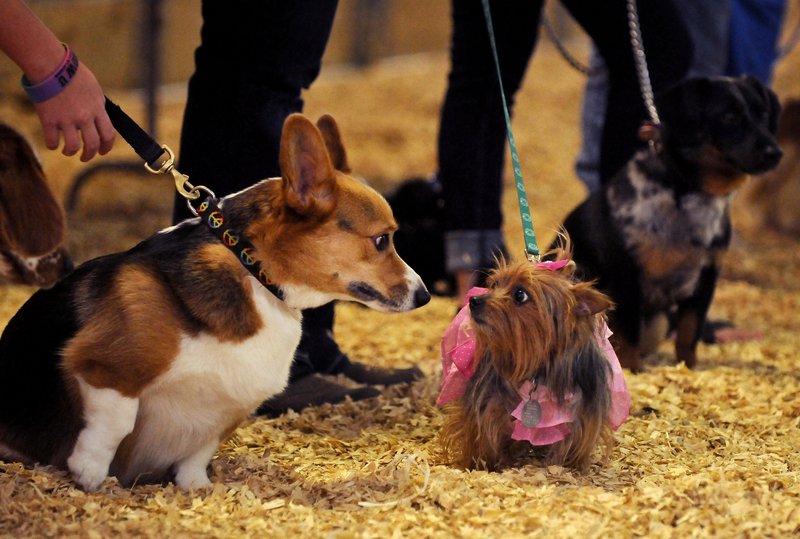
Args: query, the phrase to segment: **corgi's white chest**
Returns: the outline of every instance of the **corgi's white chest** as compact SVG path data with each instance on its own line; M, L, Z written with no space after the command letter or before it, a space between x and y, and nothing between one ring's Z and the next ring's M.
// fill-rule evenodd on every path
M160 376L141 395L136 429L139 433L135 451L136 468L167 465L186 457L199 447L220 437L225 431L244 419L264 400L282 391L287 385L291 363L301 335L300 312L291 310L255 283L253 297L264 325L259 332L244 341L237 343L219 341L212 335L183 336L178 356L167 372Z

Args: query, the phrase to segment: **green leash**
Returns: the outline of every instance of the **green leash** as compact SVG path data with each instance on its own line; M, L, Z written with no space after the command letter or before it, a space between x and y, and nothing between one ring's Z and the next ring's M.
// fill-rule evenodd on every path
M534 231L532 218L524 184L518 155L511 126L510 117L503 87L499 61L489 6L489 0L482 0L489 38L496 67L506 125L507 136L509 144L513 168L525 243L525 250L529 261L538 261L540 254Z

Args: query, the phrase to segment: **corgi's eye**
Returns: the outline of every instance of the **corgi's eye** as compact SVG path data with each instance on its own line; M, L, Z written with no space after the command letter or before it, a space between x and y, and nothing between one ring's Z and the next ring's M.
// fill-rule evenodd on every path
M381 252L386 250L389 246L390 242L389 235L387 234L381 234L373 237L372 240L377 251Z
M528 293L524 289L520 288L516 288L513 292L512 296L515 303L519 305L523 304L530 300Z

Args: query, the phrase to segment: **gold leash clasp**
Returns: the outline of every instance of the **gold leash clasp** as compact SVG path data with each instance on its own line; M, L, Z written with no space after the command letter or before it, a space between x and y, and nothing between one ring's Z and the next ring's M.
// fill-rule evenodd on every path
M143 165L148 172L155 174L171 174L175 183L175 187L179 194L188 200L195 200L200 197L200 193L189 181L189 177L176 169L174 152L167 146L163 144L162 148L165 152L157 163L158 169L151 167L147 162Z
M530 253L529 251L525 250L524 249L524 254L529 263L534 264L536 264L540 262L540 256L537 254Z

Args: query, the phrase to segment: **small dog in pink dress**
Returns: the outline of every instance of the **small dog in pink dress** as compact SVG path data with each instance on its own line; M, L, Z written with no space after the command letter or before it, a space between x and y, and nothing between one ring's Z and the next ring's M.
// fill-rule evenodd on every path
M602 442L608 452L613 445L612 429L616 430L628 416L630 400L619 362L608 340L610 334L603 315L612 302L589 283L576 282L572 276L574 264L569 261L569 253L562 250L558 261L504 263L488 277L488 289L475 288L470 291L467 302L452 322L442 339L443 382L437 404L445 405L445 425L441 436L446 459L462 467L495 470L514 464L521 453L529 453L532 446L541 447L546 462L585 470L589 465L594 448Z

